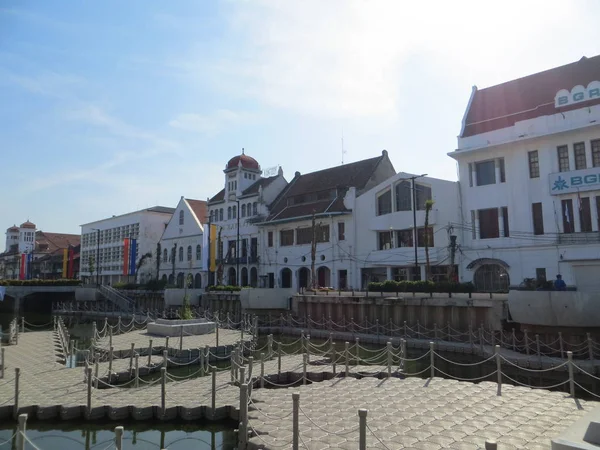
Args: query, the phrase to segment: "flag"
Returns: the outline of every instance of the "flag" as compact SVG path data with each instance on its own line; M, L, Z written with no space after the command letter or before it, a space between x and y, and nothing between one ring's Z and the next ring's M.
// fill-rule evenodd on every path
M209 267L210 272L216 272L216 252L217 234L216 229L217 231L216 225L212 224L210 226L209 234L210 244L209 242L210 262L210 269Z
M33 260L33 253L31 252L27 254L27 258L26 277L28 279L32 279L33 277L33 269L32 271L33 265L32 266Z
M125 237L124 241L123 256L123 275L128 275L129 265L129 255L130 257L129 243L130 239Z
M136 263L137 244L137 240L135 239L130 239L129 250L130 250L129 261L129 275L135 275Z
M28 256L24 253L21 254L20 274L19 279L21 280L25 280L26 272L26 256Z
M68 249L66 248L64 249L63 250L62 270L62 278L64 279L68 277L67 268L68 270L67 262L68 264Z

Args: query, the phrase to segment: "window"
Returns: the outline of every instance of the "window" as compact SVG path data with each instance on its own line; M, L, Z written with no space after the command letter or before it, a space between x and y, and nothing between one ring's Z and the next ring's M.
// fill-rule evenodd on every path
M472 187L473 187L473 164L471 163L468 164L469 180L469 186Z
M378 232L378 249L381 250L387 250L392 248L392 231L385 231L383 232Z
M219 221L223 221L224 219L223 209L222 207L219 211Z
M183 225L184 223L184 212L182 209L179 213L179 225Z
M496 164L499 169L500 177L500 182L502 183L506 182L505 173L505 165L504 158L500 158L496 160Z
M475 163L476 181L478 186L488 185L496 183L495 170L495 160L486 161Z
M191 261L192 259L192 248L193 247L189 246L187 248L187 261Z
M428 247L434 247L434 235L432 227L428 227L426 233L426 229L423 227L417 229L417 239L418 247L425 247L426 241Z
M201 245L198 244L196 247L196 259L197 261L201 261L202 257L202 250Z
M253 215L258 215L258 204L257 202L253 202Z
M377 216L388 214L392 212L391 203L391 190L389 189L377 197L377 210L376 214Z
M182 262L183 260L183 247L179 247L179 261Z
M566 146L561 146L557 147L558 163L560 172L566 172L570 170L569 162L568 147L568 146L564 145Z
M244 203L241 207L241 216L242 218L246 216L246 206Z
M575 166L575 170L579 170L586 169L587 167L586 157L585 144L584 142L580 142L573 145L574 152Z
M163 262L165 262L165 264L168 260L168 253L167 249L164 249L163 254Z
M343 222L338 222L338 241L342 241L345 240L345 223Z
M247 205L246 212L248 217L250 217L252 215L251 208L251 203L248 203Z
M533 229L534 235L543 235L544 233L543 213L542 202L534 203L533 202L532 207Z
M257 258L258 253L257 251L258 243L258 239L254 237L255 238L251 238L250 245L250 255L253 259Z
M248 241L247 239L243 239L241 242L242 246L241 251L241 257L243 258L247 257L248 252L248 248L247 243L248 245Z
M397 231L397 242L396 246L399 247L413 247L413 232L412 228L407 230L401 230Z
M233 208L229 207L227 209L227 219L230 220L232 219L232 209Z
M396 184L395 188L396 192L396 211L412 211L412 196L411 183L408 181L401 181L400 183Z
M270 231L268 233L268 247L273 247L273 233L274 232Z
M316 242L319 243L329 242L330 240L330 230L329 225L320 225L322 226L317 225L316 230Z
M503 233L504 231L503 237L508 237L510 236L509 229L508 208L506 207L502 207L501 210L502 210L503 228Z
M294 230L281 230L280 233L280 245L283 246L290 246L294 245Z
M296 231L296 243L297 245L301 245L310 244L312 241L312 227L305 227L303 228L298 228Z
M563 233L574 233L573 207L573 203L571 199L561 200L561 208L563 220Z
M538 152L536 149L535 151L531 151L528 153L529 163L529 172L530 178L538 178L540 177L539 166L539 161Z
M579 208L580 222L581 232L592 232L592 221L590 205L590 197L584 197L579 199Z
M432 200L432 191L430 186L421 185L416 183L415 187L416 193L416 198L417 210L425 210L425 204L427 200Z
M232 218L235 219L237 218L237 207L235 204L232 208L232 213L233 211Z
M499 232L498 212L498 208L492 208L488 209L483 209L478 211L479 219L479 235L480 239L485 239L496 238L500 237Z
M592 161L593 167L600 167L600 139L595 140L591 141Z

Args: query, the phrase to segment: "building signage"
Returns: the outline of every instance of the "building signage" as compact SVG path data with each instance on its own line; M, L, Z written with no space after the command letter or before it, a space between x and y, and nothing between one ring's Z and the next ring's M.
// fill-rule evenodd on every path
M594 168L588 169L567 172L555 173L549 175L549 179L550 195L556 195L574 193L582 191L600 190L600 168Z
M557 108L591 100L600 99L600 81L593 81L588 84L587 88L580 85L576 86L569 91L565 89L560 90L555 97L555 107Z

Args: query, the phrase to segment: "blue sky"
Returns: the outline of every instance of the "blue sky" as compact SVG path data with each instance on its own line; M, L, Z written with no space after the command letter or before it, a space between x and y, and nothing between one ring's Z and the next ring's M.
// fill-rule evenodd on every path
M600 9L598 2L584 1L422 2L331 0L153 1L149 0L56 2L41 0L1 0L0 5L0 154L2 169L0 229L29 220L45 231L78 233L83 223L157 204L175 206L180 196L205 199L222 189L224 164L243 148L265 168L281 165L288 180L297 170L303 173L340 164L343 132L346 162L376 156L386 148L397 170L456 180L455 163L445 154L453 149L472 84L485 87L600 53L600 32L596 22Z

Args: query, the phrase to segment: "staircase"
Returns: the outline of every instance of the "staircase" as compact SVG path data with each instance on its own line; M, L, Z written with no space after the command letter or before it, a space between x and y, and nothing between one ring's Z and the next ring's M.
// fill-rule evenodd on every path
M135 306L134 302L129 298L110 286L102 285L99 288L100 294L109 301L113 303L117 308L123 312L132 312Z

